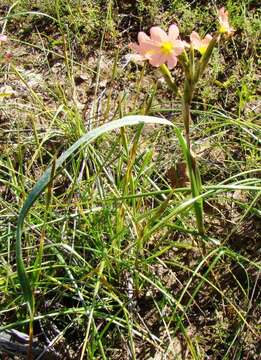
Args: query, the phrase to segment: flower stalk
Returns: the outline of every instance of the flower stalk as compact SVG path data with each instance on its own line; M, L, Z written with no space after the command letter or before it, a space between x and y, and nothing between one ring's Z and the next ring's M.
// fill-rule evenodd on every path
M168 68L165 64L161 64L163 65L160 65L160 69L169 88L173 91L175 95L181 96L181 94L176 83L175 82Z
M194 47L192 45L190 48L188 64L183 62L182 62L185 74L182 115L185 133L185 137L187 145L187 161L189 173L192 196L197 198L201 193L201 179L200 174L195 157L191 150L190 125L192 120L191 115L191 106L196 86L199 80L207 66L214 48L220 36L217 33L213 38L209 39L209 43L205 50L201 52L202 54L201 58L196 65L195 60ZM204 235L205 230L204 229L203 204L203 200L199 200L194 203L194 208L196 217L197 227L200 235ZM203 244L203 253L205 253L205 248Z
M128 46L137 52L140 60L148 60L151 66L159 67L171 91L182 98L182 113L186 143L184 153L186 159L190 180L192 197L197 199L194 203L194 207L198 231L200 235L204 235L203 206L203 201L200 196L202 192L201 178L196 159L191 149L190 127L191 121L191 107L196 87L208 64L214 48L220 39L222 35L229 36L233 34L234 30L230 25L228 17L228 13L224 8L218 9L218 30L214 35L206 34L203 38L194 30L190 36L190 44L180 39L178 27L174 24L169 27L168 33L158 27L152 27L150 30L150 37L141 31L138 36L138 43L132 43ZM174 68L179 61L182 65L185 76L183 94L181 94L179 89L172 76L170 70ZM203 255L205 253L205 248L202 242ZM201 56L197 61L198 52Z

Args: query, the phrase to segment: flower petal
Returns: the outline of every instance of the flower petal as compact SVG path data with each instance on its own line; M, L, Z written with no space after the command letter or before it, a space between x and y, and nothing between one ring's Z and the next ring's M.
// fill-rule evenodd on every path
M172 53L172 54L168 56L167 63L168 67L170 70L174 68L177 64L178 60L176 56Z
M218 12L218 16L221 23L223 22L227 22L228 20L228 12L224 10L226 9L223 7L219 9Z
M212 39L212 36L209 34L208 33L202 41L202 45L207 48L209 44Z
M201 45L201 39L198 33L194 31L193 31L190 36L190 38L191 44L193 48L198 49Z
M146 59L142 52L141 48L140 47L137 43L131 43L127 45L129 46L128 47L133 50L134 50L136 54L130 54L129 58L131 59L129 60L135 61L133 62L145 60Z
M184 50L184 42L180 40L175 40L174 44L174 48L172 54L173 52L174 56L178 56L181 55L181 54Z
M166 55L160 52L156 53L155 53L150 56L149 63L153 66L158 67L166 62L167 58Z
M209 42L214 38L209 34L208 33L205 37L205 39Z
M138 40L139 44L143 42L150 42L151 40L149 36L144 32L139 32L138 35Z
M151 40L156 42L159 43L160 43L164 42L169 41L168 37L165 31L163 30L159 27L155 26L150 29Z
M172 24L169 28L168 34L169 40L170 38L170 41L174 43L177 38L178 38L179 34L179 30L177 26L178 25Z
M140 48L139 47L140 51L138 51L144 55L148 53L153 52L158 50L160 46L157 42L156 44L155 41L151 40L151 38L144 33L142 32L141 31L138 35L138 39Z

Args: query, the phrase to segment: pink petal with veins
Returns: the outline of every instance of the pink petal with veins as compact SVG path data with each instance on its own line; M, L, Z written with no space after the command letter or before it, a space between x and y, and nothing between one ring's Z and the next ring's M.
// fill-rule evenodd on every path
M143 32L139 32L138 36L138 40L140 48L140 52L141 50L143 54L144 54L149 51L158 49L159 48L158 44L154 44L156 43L148 36Z
M173 52L174 55L177 56L181 55L181 54L184 50L184 42L180 40L175 40Z
M173 24L169 27L168 36L170 41L174 43L178 37L179 35L179 30L177 26L178 25Z
M213 38L210 34L207 34L203 40L202 39L202 44L207 47L208 46L210 42Z
M133 55L133 59L141 60L145 60L144 54L143 56L140 48L140 46L136 43L131 43L127 46L131 49L133 50L138 54L131 54Z
M156 67L158 67L166 62L167 58L165 54L159 52L159 53L154 54L150 57L149 62L152 65Z
M159 43L165 42L169 41L168 37L165 31L163 30L159 27L155 26L156 27L152 27L150 30L151 39L156 42Z
M177 64L178 59L177 58L174 54L173 54L169 56L167 60L167 63L168 67L170 70L174 68Z
M190 40L192 45L195 49L199 48L201 45L201 39L198 33L194 31L193 31L190 36Z

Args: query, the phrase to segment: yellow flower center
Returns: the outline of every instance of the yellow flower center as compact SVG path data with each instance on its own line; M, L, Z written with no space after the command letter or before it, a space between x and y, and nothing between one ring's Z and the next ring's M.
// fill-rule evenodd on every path
M226 33L227 31L227 27L226 27L223 25L221 25L219 29L219 33Z
M161 44L161 51L166 55L172 54L171 53L173 50L173 44L170 42L168 41Z
M206 52L207 46L205 45L201 45L198 50L199 50L199 51L201 54L202 55Z

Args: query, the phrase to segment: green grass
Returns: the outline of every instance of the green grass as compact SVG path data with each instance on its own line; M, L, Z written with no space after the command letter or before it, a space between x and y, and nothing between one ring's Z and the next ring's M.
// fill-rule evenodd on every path
M178 22L183 36L194 30L213 31L215 15L213 5L200 1L190 4L186 1L137 1L133 7L130 2L102 1L9 1L0 4L0 26L11 39L0 49L13 53L12 66L3 62L0 66L0 293L0 333L6 329L15 329L29 334L30 325L42 346L51 345L65 359L181 359L184 350L186 359L229 359L258 358L259 309L260 233L260 127L257 64L259 22L257 1L226 2L233 25L237 30L233 38L220 45L214 52L211 63L196 93L193 105L191 130L193 150L197 157L203 184L205 235L198 233L190 189L188 181L179 178L180 163L184 160L180 143L172 127L150 125L126 127L102 134L91 143L72 152L58 170L59 157L85 134L104 124L128 115L141 114L167 118L182 131L181 101L170 94L159 72L146 65L126 64L127 44L135 40L139 30L147 31L151 25L159 24L166 28L173 22ZM29 283L29 299L24 298L18 273L19 264L15 255L15 236L19 214L33 188L49 166L50 184L45 183L29 206L23 229L22 256ZM174 75L179 85L183 82L181 69L175 68ZM202 254L199 243L205 243L206 253ZM31 301L31 318L25 301ZM0 355L5 357L6 351L0 347ZM217 7L225 4L217 1Z

